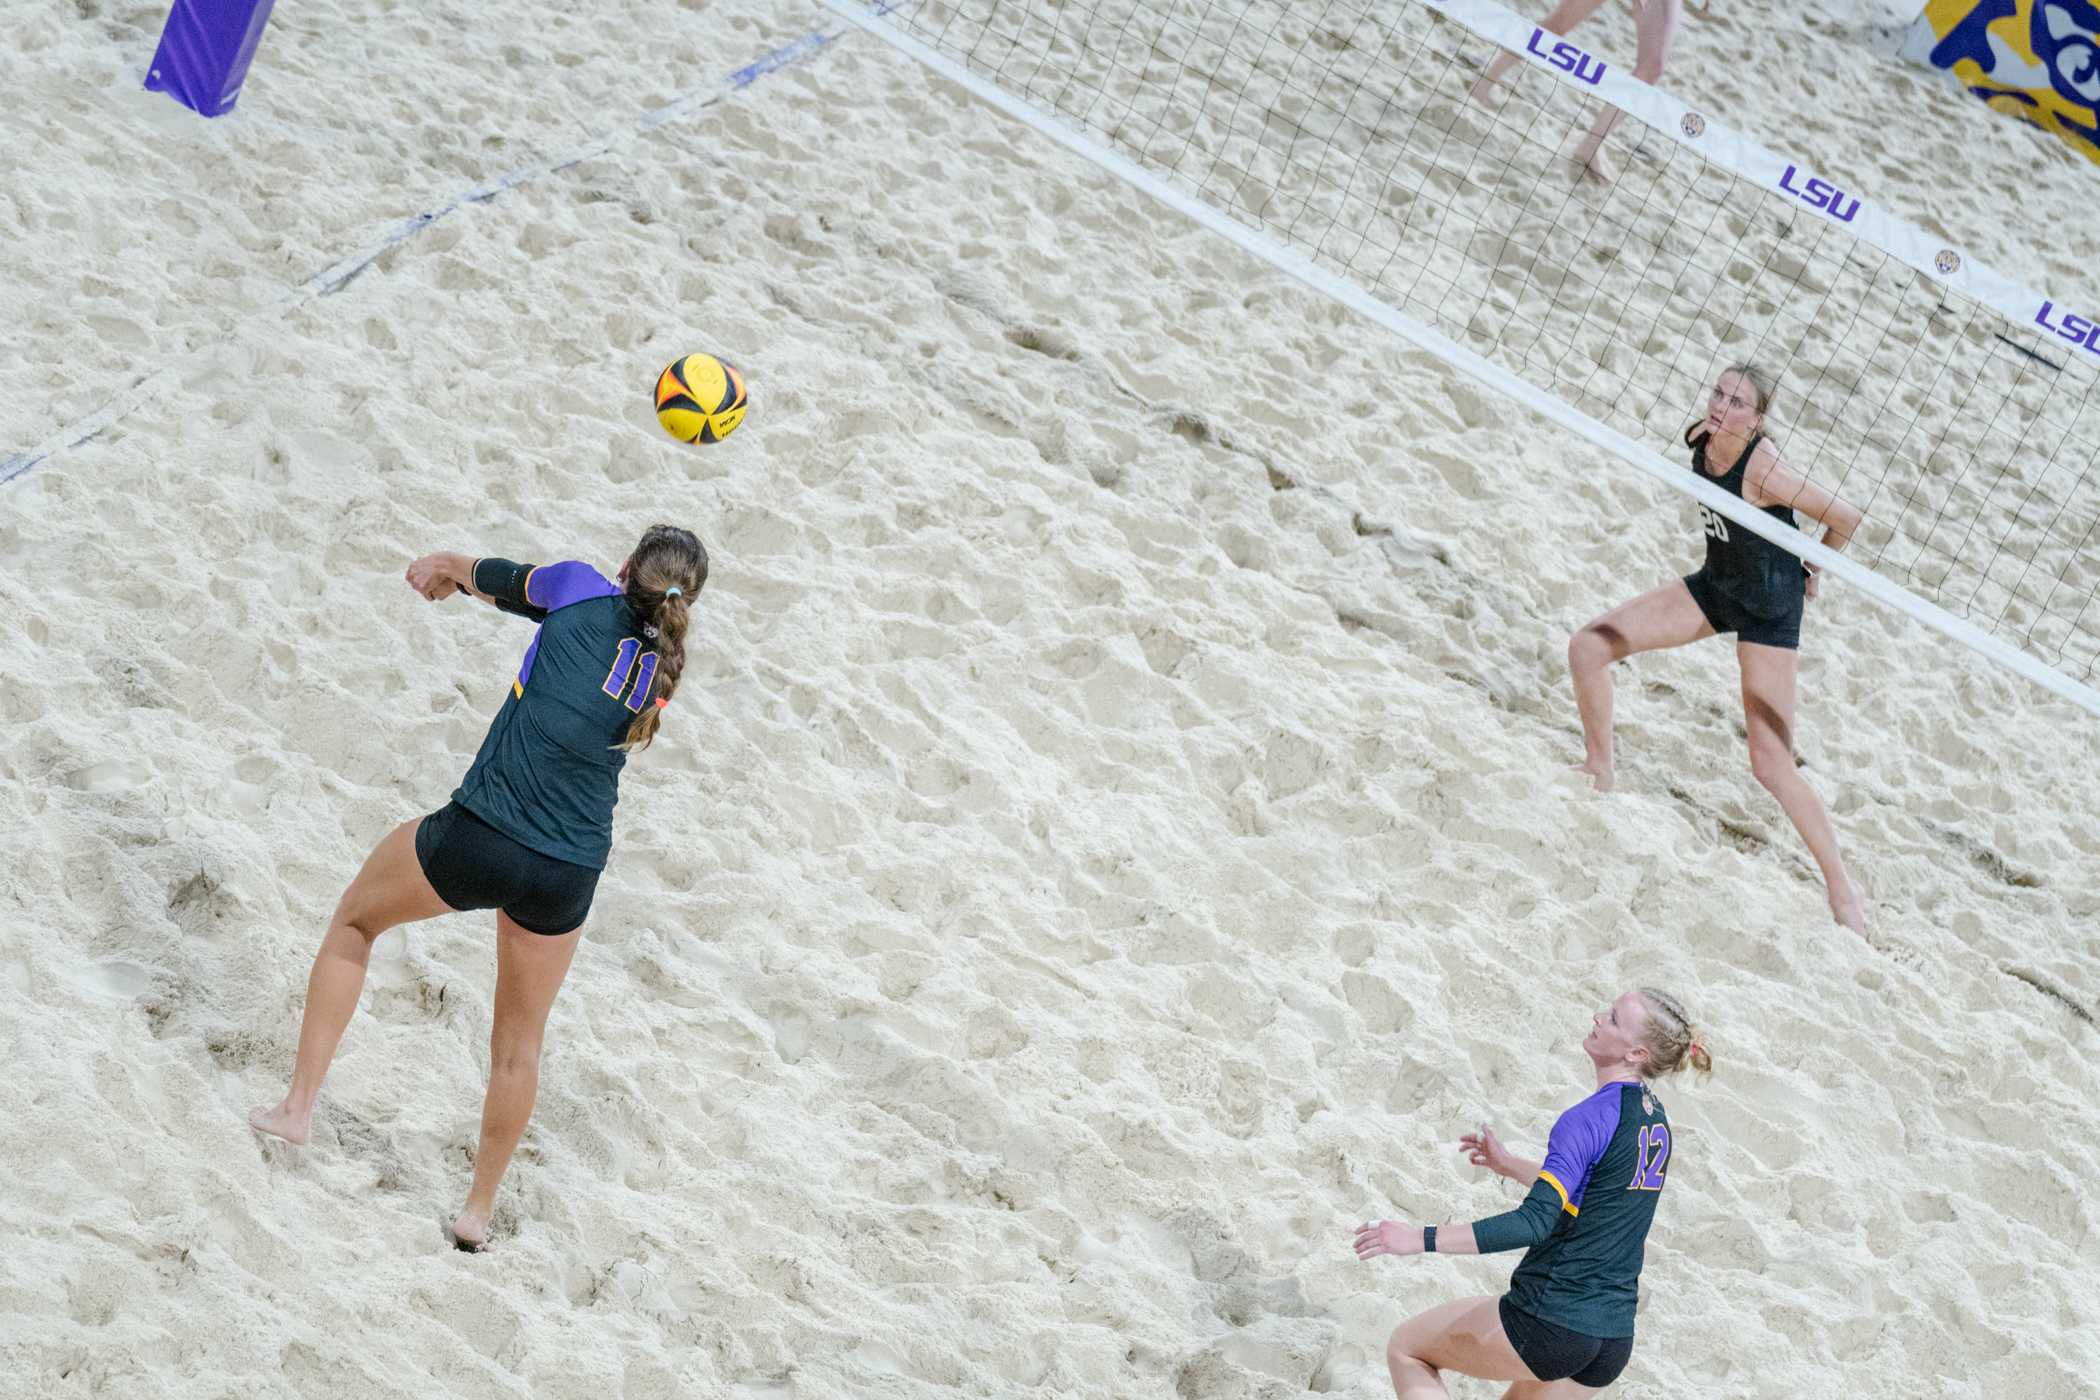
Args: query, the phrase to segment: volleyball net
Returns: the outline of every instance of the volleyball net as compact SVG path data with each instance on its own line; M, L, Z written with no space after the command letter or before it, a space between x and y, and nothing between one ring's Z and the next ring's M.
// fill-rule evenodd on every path
M1830 173L1807 170L1489 0L1332 0L1294 7L1267 0L921 0L875 17L849 0L827 4L1102 164L1735 519L2100 714L2100 327L1885 213ZM1772 425L1793 468L1865 510L1847 562L1692 477L1681 441L1723 368L1748 360L1778 375ZM1577 157L1613 108L1604 151L1614 179L1587 178ZM1483 103L1473 90L1502 51L1520 59Z

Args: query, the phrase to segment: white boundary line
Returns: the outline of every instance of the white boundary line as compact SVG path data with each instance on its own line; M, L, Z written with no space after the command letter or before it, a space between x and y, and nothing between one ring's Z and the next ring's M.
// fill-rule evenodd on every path
M2063 698L2100 717L2100 694L1910 591L1789 527L1561 400L1535 388L1468 349L1375 298L1361 288L1169 184L1132 161L1036 110L935 50L845 0L823 0L830 9L993 106L1267 262L1512 399L1764 537L1845 580L1870 597L1945 634Z

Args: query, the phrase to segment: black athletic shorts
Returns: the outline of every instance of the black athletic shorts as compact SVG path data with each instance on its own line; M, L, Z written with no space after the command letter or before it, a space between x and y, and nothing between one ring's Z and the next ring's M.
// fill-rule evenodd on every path
M1601 1389L1612 1384L1626 1367L1632 1351L1633 1338L1599 1338L1560 1327L1514 1307L1505 1295L1499 1302L1499 1312L1504 1331L1520 1359L1538 1380L1548 1382L1566 1379L1586 1387Z
M586 920L601 870L540 854L496 829L454 801L423 818L416 831L415 848L424 873L438 897L454 910L498 908L527 931L552 936L570 933Z
M1749 611L1714 585L1701 570L1682 579L1696 604L1717 633L1736 633L1741 641L1798 650L1804 607L1797 602L1790 611L1774 616L1762 615Z

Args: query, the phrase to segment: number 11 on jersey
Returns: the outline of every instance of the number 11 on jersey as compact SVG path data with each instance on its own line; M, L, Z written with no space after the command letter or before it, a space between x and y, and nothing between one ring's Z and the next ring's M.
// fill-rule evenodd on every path
M633 688L623 703L629 711L640 713L649 696L658 660L657 651L641 652L639 639L628 637L620 642L617 654L602 689L615 699L621 699L631 677L634 681ZM639 653L639 668L635 664Z

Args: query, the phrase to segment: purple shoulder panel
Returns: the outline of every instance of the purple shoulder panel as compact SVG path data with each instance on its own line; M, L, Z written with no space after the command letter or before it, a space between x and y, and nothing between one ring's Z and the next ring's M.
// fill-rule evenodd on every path
M589 564L572 560L536 567L527 577L524 590L528 604L552 611L590 599L619 595L622 590Z
M1566 1205L1579 1209L1593 1168L1604 1154L1618 1128L1623 1085L1612 1083L1565 1111L1555 1123L1548 1140L1548 1153L1540 1171L1557 1182L1566 1195Z

